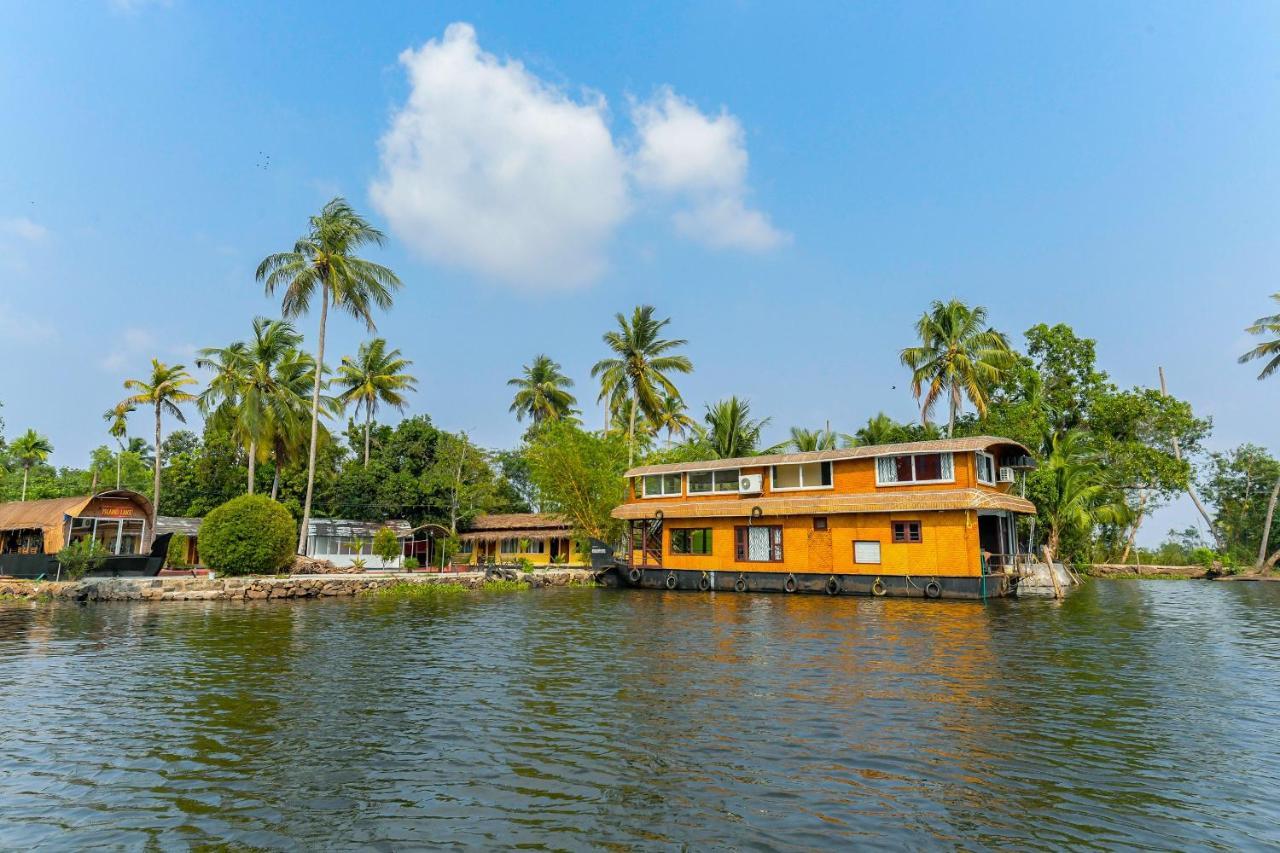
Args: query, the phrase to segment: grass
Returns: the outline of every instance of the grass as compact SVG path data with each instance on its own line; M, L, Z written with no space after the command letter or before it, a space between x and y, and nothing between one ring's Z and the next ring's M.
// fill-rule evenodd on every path
M428 583L401 581L391 585L371 590L364 594L381 599L400 600L441 600L464 597L473 594L523 591L531 588L526 584L518 581L504 580L491 580L475 587L460 583Z

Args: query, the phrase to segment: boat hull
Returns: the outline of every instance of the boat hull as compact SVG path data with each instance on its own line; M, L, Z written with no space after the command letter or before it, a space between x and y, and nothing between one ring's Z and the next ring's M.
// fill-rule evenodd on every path
M969 576L820 573L709 571L619 565L608 573L615 586L673 591L847 595L883 597L981 600L1013 595L1014 584L1008 575L990 573L984 577Z

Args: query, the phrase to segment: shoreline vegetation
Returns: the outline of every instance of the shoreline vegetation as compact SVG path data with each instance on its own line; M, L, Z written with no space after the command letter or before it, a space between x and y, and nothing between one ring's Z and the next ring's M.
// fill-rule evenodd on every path
M590 538L619 543L623 530L610 511L624 501L624 471L636 464L706 461L784 451L809 451L979 435L1000 435L1031 449L1036 465L1012 486L1039 510L1018 527L1019 542L1036 555L1080 566L1118 564L1145 578L1144 564L1266 575L1280 563L1280 546L1271 532L1280 491L1280 459L1258 444L1210 451L1213 422L1167 392L1163 369L1151 364L1152 385L1123 388L1097 363L1096 342L1063 323L1039 322L1014 337L997 328L987 308L954 299L933 301L904 335L897 358L906 376L894 378L916 403L919 420L903 423L880 411L861 424L777 425L779 444L766 439L776 425L730 388L696 412L676 383L696 370L684 339L668 334L673 321L648 304L617 314L602 335L601 357L589 371L599 415L578 402L574 381L548 353L537 353L506 383L512 415L527 428L514 448L479 448L464 431L442 430L423 412L391 424L378 422L380 410L405 411L417 386L413 362L380 336L361 343L355 355L325 360L329 314L359 322L374 336L376 313L392 311L401 283L394 272L358 254L381 246L385 237L338 197L310 218L294 250L268 255L256 271L255 282L279 307L279 318L256 317L247 339L201 349L194 365L209 376L202 389L184 365L152 360L143 378L124 382L129 394L102 415L110 441L92 451L87 468L51 466L52 442L28 425L9 443L0 437L0 500L50 498L95 493L111 485L140 492L152 501L151 530L158 515L209 518L236 499L257 495L288 511L289 538L305 554L309 517L438 524L448 531L441 557L447 561L463 547L457 536L480 514L543 512L565 518L581 552ZM1201 519L1152 549L1137 545L1138 533L1156 510L1186 495ZM1261 381L1280 370L1279 314L1260 318L1244 330L1262 341L1238 360L1262 362ZM274 565L248 568L241 554L206 560L220 574L283 568L289 546L265 555ZM163 431L193 408L203 416L202 430ZM316 338L308 343L293 322L315 314ZM129 433L134 413L144 415L146 438Z

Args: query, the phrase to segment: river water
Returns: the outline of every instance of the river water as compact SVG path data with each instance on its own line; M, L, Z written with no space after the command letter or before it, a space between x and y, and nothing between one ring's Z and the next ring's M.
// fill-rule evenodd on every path
M332 600L291 602L88 605L0 602L0 847L208 847L288 849L417 847L576 849L806 849L830 847L1249 848L1280 841L1280 583L1093 582L1066 601L937 602L570 589L475 594L439 601Z

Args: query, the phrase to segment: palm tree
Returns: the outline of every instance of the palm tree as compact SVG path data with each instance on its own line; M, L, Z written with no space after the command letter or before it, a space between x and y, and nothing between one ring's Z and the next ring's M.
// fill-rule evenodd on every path
M598 401L609 401L611 407L628 399L636 402L629 410L628 441L629 467L634 461L635 420L639 414L656 420L664 395L679 396L679 391L669 377L669 373L690 373L694 369L687 356L669 354L688 342L682 339L666 340L659 336L671 319L655 320L653 306L644 305L635 307L630 322L621 312L616 315L618 329L606 333L602 338L615 357L603 359L592 366L591 375L600 378L601 390Z
M816 430L811 430L799 427L791 427L790 432L790 439L788 443L796 452L802 452L837 449L842 444L846 447L852 447L857 443L854 437L832 431L829 426Z
M559 420L572 414L577 401L573 394L566 390L574 385L573 381L561 373L561 365L544 354L537 354L529 365L523 365L523 375L509 380L507 385L518 389L509 410L517 415L517 421L522 421L526 415L530 416L535 426L547 421Z
M184 365L166 365L156 359L152 359L152 374L145 380L129 379L124 382L124 388L138 392L123 400L120 405L140 406L144 405L153 406L155 415L155 441L151 531L154 539L156 519L159 515L160 503L162 456L162 414L166 412L185 424L185 417L179 406L196 401L197 397L181 389L197 383L187 372Z
M1253 349L1238 358L1240 364L1253 360L1268 359L1258 377L1259 381L1267 378L1280 368L1280 313L1259 318L1245 330L1250 334L1259 336L1270 335L1274 337L1259 344ZM1280 303L1280 292L1271 295L1272 300Z
M389 268L355 256L354 252L364 245L382 245L385 236L356 213L342 198L335 198L310 220L308 234L297 241L292 251L270 255L261 262L255 275L270 296L279 288L284 289L282 309L285 318L305 314L318 290L321 302L312 400L307 484L299 533L298 552L305 553L315 477L327 317L330 304L364 322L371 332L376 329L371 312L374 305L385 310L393 304L392 292L402 284Z
M117 454L117 466L116 489L121 489L122 469L122 460L126 447L124 440L127 436L127 416L136 410L132 404L118 403L103 414L103 419L108 422L108 434L116 440L120 448Z
M921 344L901 350L900 362L912 370L912 392L921 404L921 422L926 425L936 403L946 393L949 398L948 438L952 436L955 421L966 395L981 416L986 414L988 391L998 381L1003 370L1013 365L1016 359L1004 335L986 325L987 312L984 307L971 308L957 299L944 303L936 300L915 325Z
M1128 507L1114 501L1114 492L1106 487L1104 467L1090 445L1087 434L1077 429L1053 435L1044 467L1048 476L1046 489L1037 501L1047 534L1046 546L1051 560L1056 559L1062 536L1069 531L1089 531L1099 524L1122 523Z
M315 361L310 355L294 349L282 359L277 370L278 393L271 439L274 473L271 494L273 500L278 498L281 468L303 457L308 447L311 390L314 383ZM336 415L341 408L337 400L327 395L321 395L321 405L328 415ZM321 447L327 444L331 437L327 428L321 422L318 436Z
M35 432L35 429L29 429L11 443L11 453L21 464L23 471L23 481L20 500L25 501L28 483L29 470L35 465L44 462L53 451L53 447L48 438Z
M676 395L667 394L662 397L659 409L653 419L653 425L656 431L666 430L668 448L672 445L675 436L684 434L697 426L696 421L687 414L687 407L682 398Z
M357 415L363 407L365 421L364 428L364 468L369 466L371 422L381 402L402 411L407 402L403 392L416 390L416 379L403 371L412 365L412 361L402 358L399 348L387 352L385 339L376 338L360 345L355 361L345 356L338 370L337 382L344 389L337 398L344 407L354 402Z
M888 444L903 441L905 437L903 427L884 412L880 412L873 417L868 419L867 423L856 431L854 437L859 446L870 446Z
M750 417L750 402L734 396L707 406L704 420L708 428L703 430L702 437L717 458L735 458L780 451L786 445L779 445L762 450L758 449L763 430L770 422L769 418L755 420Z

